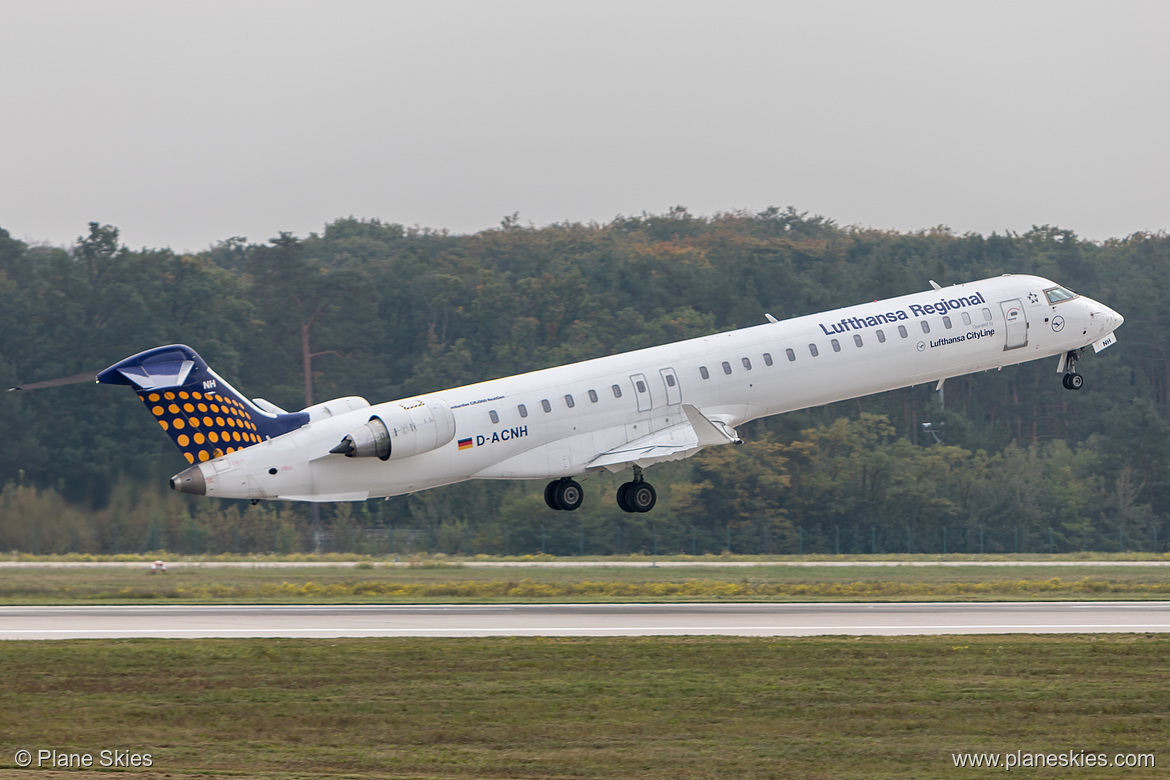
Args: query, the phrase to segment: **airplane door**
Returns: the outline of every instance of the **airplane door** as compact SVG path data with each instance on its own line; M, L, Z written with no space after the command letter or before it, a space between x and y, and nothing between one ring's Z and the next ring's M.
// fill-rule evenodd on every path
M652 407L652 403L649 385L647 380L644 374L635 374L630 377L637 401L638 412L646 412L650 411Z
M653 422L649 413L653 406L649 385L645 375L641 373L630 375L631 384L636 399L638 412L627 419L626 426L627 440L632 441L650 433L654 430Z
M1028 324L1024 308L1020 299L1013 299L1005 301L1001 301L1000 306L1005 318L1006 342L1003 350L1008 350L1027 346L1028 340Z
M660 371L666 392L667 404L673 406L681 404L682 402L681 390L675 370L671 368L660 369Z

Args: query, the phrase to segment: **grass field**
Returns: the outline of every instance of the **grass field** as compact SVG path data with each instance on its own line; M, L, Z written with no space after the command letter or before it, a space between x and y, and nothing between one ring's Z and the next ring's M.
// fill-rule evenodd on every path
M374 564L306 568L234 567L172 568L167 575L150 575L147 566L78 568L0 568L0 604L139 603L165 601L173 603L379 603L556 601L560 602L671 601L1020 600L1163 599L1170 597L1170 569L1153 565L1033 566L985 565L867 567L859 565L816 567L777 565L738 567L713 565L681 568L611 566L489 569L446 563L428 562L399 567Z
M640 639L132 640L3 643L0 661L4 706L0 711L0 777L33 777L13 764L17 749L54 749L77 754L117 750L151 755L150 770L121 770L119 777L155 777L666 778L852 778L986 776L992 769L955 769L952 754L971 751L1149 753L1166 763L1170 705L1164 686L1170 675L1170 638L1139 636L1055 636L769 639L703 638ZM1011 776L1154 777L1156 769L1093 769L1014 771Z

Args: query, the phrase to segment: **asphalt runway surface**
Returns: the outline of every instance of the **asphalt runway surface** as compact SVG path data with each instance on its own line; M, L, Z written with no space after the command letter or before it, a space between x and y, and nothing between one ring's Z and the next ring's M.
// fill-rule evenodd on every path
M283 637L294 638L387 637L600 636L717 636L916 635L1038 633L1170 633L1170 602L965 602L961 603L660 604L424 605L314 605L20 606L0 607L0 639Z
M473 569L528 568L738 568L771 567L847 568L932 567L1059 567L1068 568L1132 567L1170 567L1170 561L1057 561L1035 560L991 561L878 561L856 560L834 561L792 561L781 559L757 561L693 561L650 560L580 561L571 559L551 561L458 561L433 565ZM371 565L370 561L164 561L168 569L197 568L308 569L321 568L351 568ZM151 561L112 561L94 562L72 561L0 561L0 569L74 568L79 569L123 568L150 569ZM417 564L409 561L372 561L374 568L407 568Z

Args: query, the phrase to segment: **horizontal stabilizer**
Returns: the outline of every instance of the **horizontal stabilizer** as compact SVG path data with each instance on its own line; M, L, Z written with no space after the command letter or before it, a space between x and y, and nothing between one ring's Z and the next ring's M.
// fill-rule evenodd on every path
M53 387L85 382L96 383L99 371L91 371L82 374L30 383L9 388L7 392L43 389Z
M184 359L182 353L161 356L165 359L135 364L129 364L125 361L116 367L117 374L129 381L136 388L141 391L163 389L184 386L196 362L190 359ZM113 384L108 371L99 376L99 381Z

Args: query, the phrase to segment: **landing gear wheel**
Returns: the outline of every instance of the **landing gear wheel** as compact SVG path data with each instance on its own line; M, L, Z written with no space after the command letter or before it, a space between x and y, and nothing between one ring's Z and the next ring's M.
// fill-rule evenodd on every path
M642 513L650 511L656 503L656 491L650 483L642 481L626 482L620 487L617 493L617 503L622 510L628 512L638 512Z
M644 513L650 511L654 506L656 502L656 491L649 482L639 482L634 484L627 493L628 502L637 512Z
M629 501L630 490L637 484L633 482L622 483L617 492L617 501L619 508L626 512L631 513L638 511Z
M656 503L656 492L652 485L644 481L642 468L636 464L633 464L634 479L621 485L617 492L617 501L619 508L627 512L638 512L642 513L650 511Z
M569 511L575 510L581 506L584 495L580 484L571 479L566 478L553 483L553 497L558 509Z
M551 509L555 510L559 510L562 508L556 504L555 491L560 481L552 481L546 485L544 492L544 499L547 506Z
M1071 390L1078 390L1082 389L1084 382L1083 376L1078 373L1070 373L1064 375L1062 382L1065 388Z

